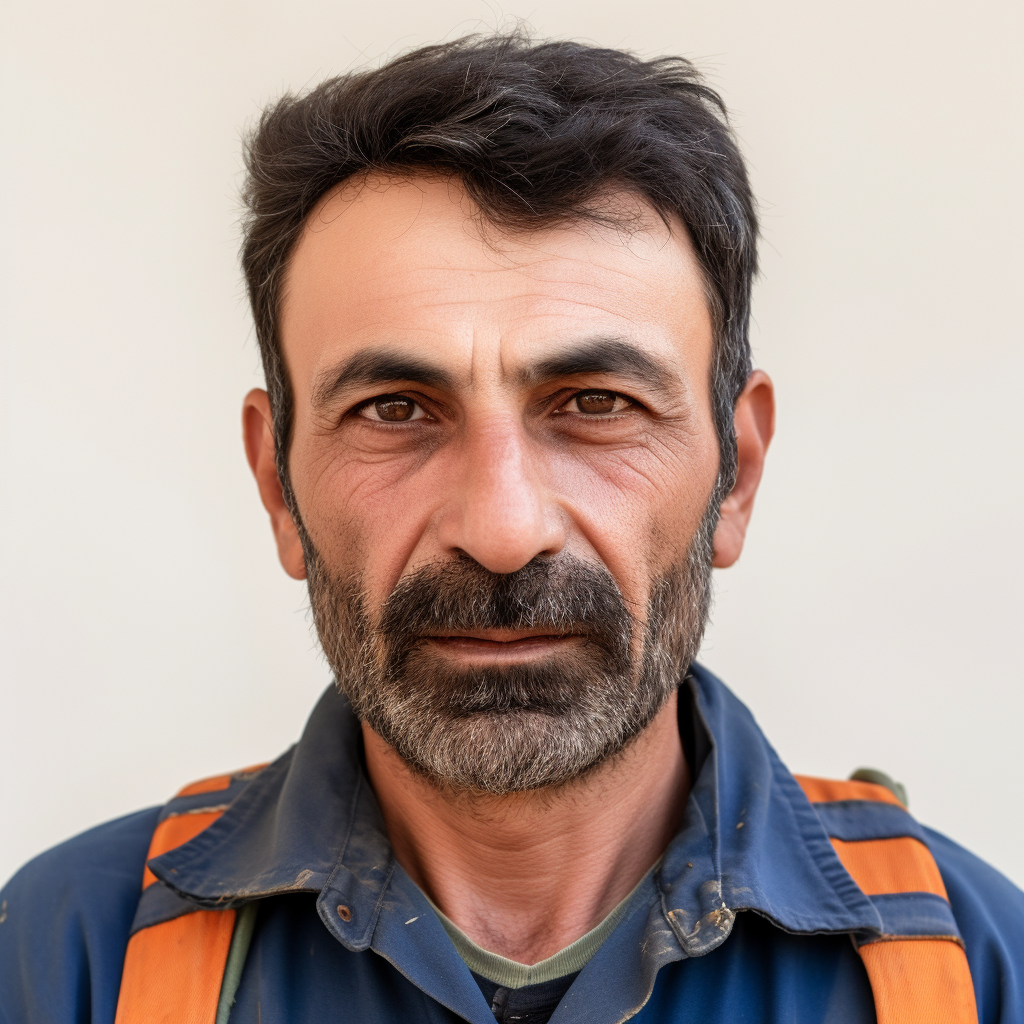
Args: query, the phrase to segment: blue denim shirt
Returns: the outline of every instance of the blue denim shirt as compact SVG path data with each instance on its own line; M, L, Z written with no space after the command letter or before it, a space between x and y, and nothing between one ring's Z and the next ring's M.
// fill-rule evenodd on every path
M34 859L0 892L0 1020L10 1023L113 1021L125 949L130 931L194 905L225 906L260 900L256 926L231 1021L267 1024L417 1022L495 1024L486 1000L424 896L393 858L375 798L363 770L360 728L345 700L331 688L320 700L299 743L261 773L232 785L229 810L197 838L149 863L160 882L139 898L143 862L160 809L144 811L94 829ZM569 988L550 1024L637 1022L867 1022L875 1019L871 990L849 936L883 929L878 909L852 882L836 855L820 820L746 709L712 674L695 666L684 685L680 725L693 761L695 780L680 829L657 870L635 893L626 915ZM1024 894L988 866L934 831L923 831L943 875L973 974L981 1023L1024 1024Z

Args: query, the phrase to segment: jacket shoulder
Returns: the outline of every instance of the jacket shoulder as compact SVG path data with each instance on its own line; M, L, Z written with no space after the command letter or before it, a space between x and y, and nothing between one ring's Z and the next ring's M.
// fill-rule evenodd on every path
M963 937L976 994L980 1024L1024 1024L1024 892L987 863L935 830L924 828L928 844L941 873L953 912Z
M140 897L143 871L150 841L160 813L159 807L131 814L89 830L41 854L24 866L0 892L0 1019L20 1024L90 1022L105 1024L114 1020L122 966L131 925Z

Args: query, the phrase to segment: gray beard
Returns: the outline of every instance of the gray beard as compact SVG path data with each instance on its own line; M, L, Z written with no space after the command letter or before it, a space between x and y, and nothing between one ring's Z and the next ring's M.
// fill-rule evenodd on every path
M386 741L412 770L444 790L501 794L559 786L579 778L621 752L650 723L676 689L700 645L710 609L713 536L720 506L713 496L682 561L654 581L644 623L631 615L609 571L568 555L535 560L512 574L493 574L466 556L428 565L404 578L385 602L376 624L367 611L360 574L332 576L300 524L313 618L325 657L358 717ZM532 663L471 669L456 667L434 654L423 637L476 628L535 629L580 637L567 652Z

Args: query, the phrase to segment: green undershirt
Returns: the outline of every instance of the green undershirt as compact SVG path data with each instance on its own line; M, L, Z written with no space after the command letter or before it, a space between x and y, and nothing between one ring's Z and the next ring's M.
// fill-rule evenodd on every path
M652 867L633 889L598 925L571 944L549 957L532 965L523 964L484 949L470 938L435 906L431 904L457 951L472 972L496 984L511 989L547 982L581 970L590 960L626 913L631 899L653 871Z

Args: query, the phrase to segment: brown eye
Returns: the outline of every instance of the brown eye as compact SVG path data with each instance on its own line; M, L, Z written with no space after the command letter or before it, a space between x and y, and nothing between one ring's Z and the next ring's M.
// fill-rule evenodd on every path
M400 397L390 398L378 399L373 405L380 419L387 421L406 421L412 416L415 409L415 403L408 399Z
M625 404L616 393L608 391L592 391L578 394L573 400L579 412L587 414L599 414L619 411Z
M392 394L381 396L361 407L358 413L364 418L380 422L396 423L425 418L425 413L416 401L403 395Z

